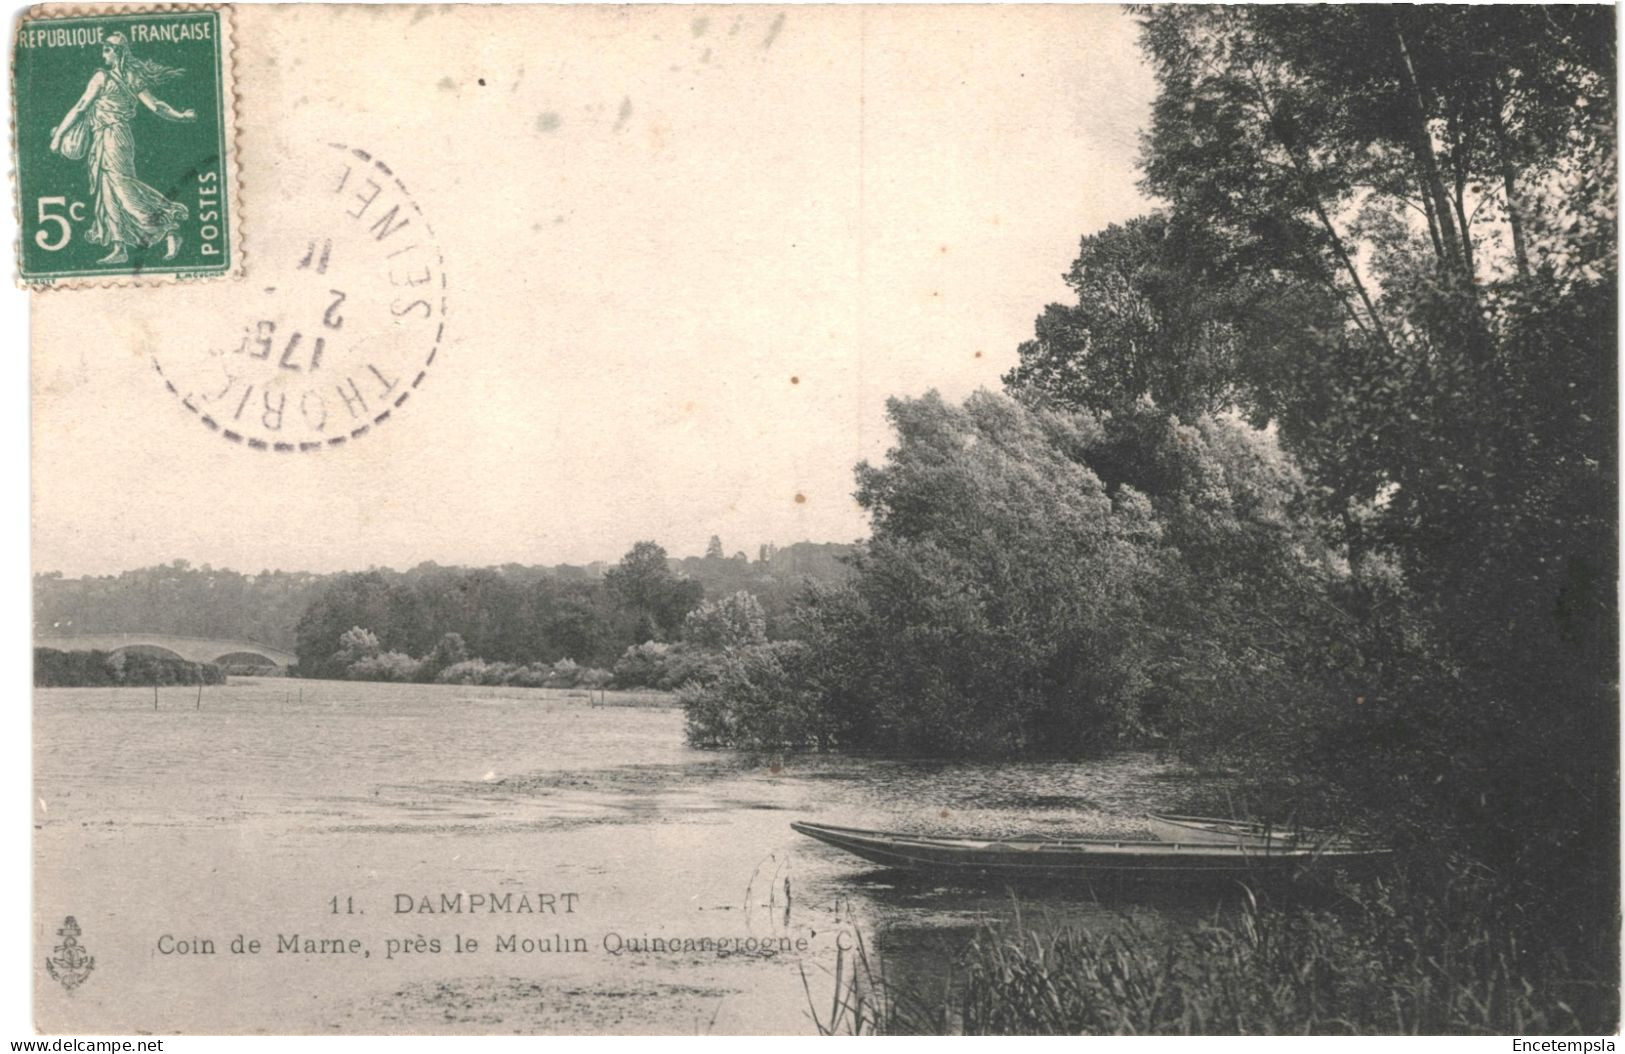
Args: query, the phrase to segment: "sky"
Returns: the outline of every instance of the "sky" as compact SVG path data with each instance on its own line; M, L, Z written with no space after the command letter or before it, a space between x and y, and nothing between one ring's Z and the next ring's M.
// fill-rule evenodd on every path
M516 9L410 18L399 8L275 19L244 8L238 78L246 279L161 290L81 290L33 297L33 569L98 575L178 559L247 571L614 561L638 539L656 539L675 556L698 554L715 534L729 552L803 540L849 542L867 534L867 519L852 497L854 464L886 456L885 400L936 389L952 399L998 384L1046 303L1071 299L1063 280L1082 236L1145 210L1134 165L1154 88L1129 17L1112 8L1005 7ZM272 282L294 260L304 220L289 189L326 162L321 140L343 135L389 161L433 223L448 280L445 343L424 385L386 427L342 449L282 457L241 449L208 432L165 391L151 364L228 337L251 286Z

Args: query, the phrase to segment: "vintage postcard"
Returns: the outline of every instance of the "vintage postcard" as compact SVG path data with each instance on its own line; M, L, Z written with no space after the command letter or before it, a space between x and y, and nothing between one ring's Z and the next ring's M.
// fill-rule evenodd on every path
M1616 1034L1619 1026L1615 33L1612 7L72 4L18 12L10 38L16 299L27 301L32 475L31 941L27 995L36 1032L57 1037L972 1034Z

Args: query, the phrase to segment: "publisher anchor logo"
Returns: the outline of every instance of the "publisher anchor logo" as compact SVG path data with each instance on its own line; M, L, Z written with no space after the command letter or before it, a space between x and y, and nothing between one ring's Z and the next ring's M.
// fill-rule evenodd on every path
M50 976L70 991L76 988L88 978L95 965L95 960L79 942L81 930L74 916L68 916L56 932L62 942L55 946L52 955L45 961Z

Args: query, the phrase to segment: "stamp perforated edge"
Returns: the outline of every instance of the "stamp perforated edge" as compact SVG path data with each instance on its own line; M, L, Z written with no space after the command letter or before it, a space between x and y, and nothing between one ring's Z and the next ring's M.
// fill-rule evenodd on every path
M14 21L8 60L11 64L10 167L13 212L17 235L13 248L13 281L19 287L34 292L106 288L142 288L243 278L246 271L248 251L247 227L242 209L243 194L240 165L241 137L238 116L240 100L237 87L237 49L232 4L161 3L92 5L74 4L39 4L19 12ZM24 277L22 271L23 214L21 196L15 57L19 34L27 23L58 19L191 12L216 10L220 17L222 119L225 124L224 135L229 144L224 161L228 216L232 217L232 260L225 270L207 274L147 273L100 276Z

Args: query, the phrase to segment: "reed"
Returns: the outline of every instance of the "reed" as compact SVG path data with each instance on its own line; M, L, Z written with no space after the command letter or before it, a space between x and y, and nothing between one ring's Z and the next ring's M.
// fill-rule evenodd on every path
M836 994L818 1024L821 1032L915 1034L1586 1034L1611 1033L1618 1027L1618 988L1611 975L1578 968L1557 950L1534 948L1514 924L1466 890L1419 892L1402 880L1346 889L1341 903L1332 909L1262 902L1248 890L1237 907L1225 909L1192 929L1170 935L1130 917L1104 934L1070 926L1033 926L1021 920L982 929L955 963L954 974L941 993L900 990L889 984L867 941L836 967Z

